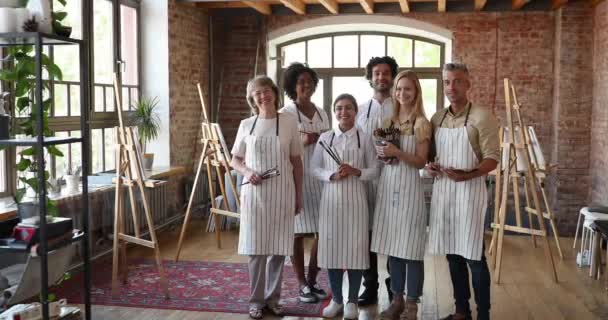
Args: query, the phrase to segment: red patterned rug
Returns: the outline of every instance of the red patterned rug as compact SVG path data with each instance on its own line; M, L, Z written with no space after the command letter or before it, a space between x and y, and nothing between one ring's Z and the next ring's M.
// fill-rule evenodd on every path
M163 261L169 283L170 299L164 299L156 266L153 260L129 261L128 284L121 287L120 294L117 298L111 298L111 263L105 263L93 267L91 300L93 305L123 306L128 307L215 312L240 313L248 313L249 281L247 263L229 263L194 261ZM284 270L281 302L288 315L299 316L320 316L322 310L328 303L330 299L314 304L301 303L298 298L298 284L296 276L291 266L285 266ZM63 283L57 288L50 289L60 298L66 297L70 303L82 303L82 272ZM318 277L318 284L329 292L329 285L327 273L323 270Z

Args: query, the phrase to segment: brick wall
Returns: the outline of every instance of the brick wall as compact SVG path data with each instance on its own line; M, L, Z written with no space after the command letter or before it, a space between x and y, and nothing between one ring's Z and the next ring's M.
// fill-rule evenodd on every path
M184 166L191 169L197 157L198 144L197 138L200 131L201 107L198 93L195 86L197 82L201 82L202 87L206 89L208 85L209 64L208 57L208 14L201 9L187 3L178 3L174 0L170 0L168 5L169 27L169 71L170 117L170 161L172 166Z
M263 75L266 71L265 48L265 25L263 18L252 15L234 17L218 15L213 17L214 55L214 73L216 96L220 91L220 85L222 94L221 99L216 99L214 107L216 108L219 100L219 121L228 144L232 145L234 139L241 120L250 116L250 110L245 98L247 81L254 76L254 66L256 62L256 51L260 52L257 64L257 73Z
M554 85L555 89L553 122L555 138L553 162L558 164L555 182L554 207L559 213L557 217L559 228L570 230L574 229L579 208L587 202L589 189L589 167L591 120L593 77L592 79L593 37L592 6L584 2L577 2L565 7L557 13L556 26L555 66Z
M600 108L600 98L592 104L593 90L592 65L593 49L593 8L585 3L568 4L562 11L546 12L452 13L448 15L433 13L412 13L406 17L434 24L453 32L452 60L466 62L470 67L474 85L471 95L473 101L482 106L494 109L500 119L504 121L504 98L503 77L509 77L515 85L526 123L535 126L546 159L559 164L556 174L547 181L551 204L556 213L561 231L567 233L573 232L579 207L588 201L588 191L591 185L590 176L594 176L593 185L595 194L603 193L606 200L606 174L590 174L589 166L591 132L590 119L592 105L596 113L603 109L603 118L594 116L593 130L606 130L606 107ZM216 50L222 51L222 57L215 58L215 69L225 68L220 121L227 139L232 142L240 120L249 115L249 109L244 98L246 81L251 77L257 41L268 32L305 20L319 18L319 15L298 16L294 15L261 17L261 27L254 16L214 16L214 32ZM595 44L603 43L606 48L606 19L599 21L606 16L605 3L596 8ZM594 173L607 166L607 161L600 156L593 155ZM607 148L607 139L594 134L594 148ZM607 68L605 50L596 49L596 60L603 59L604 80ZM596 79L595 92L608 92L604 85ZM265 52L262 48L259 70L264 71Z
M608 2L604 1L595 7L593 21L594 48L593 67L593 107L591 131L591 171L592 175L591 184L591 201L605 205L608 205L608 101Z

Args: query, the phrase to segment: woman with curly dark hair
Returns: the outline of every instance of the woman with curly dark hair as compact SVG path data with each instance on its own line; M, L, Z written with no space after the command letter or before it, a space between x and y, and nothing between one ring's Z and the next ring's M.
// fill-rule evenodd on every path
M313 244L310 255L308 277L305 276L304 261L304 235L318 234L319 208L320 199L323 186L321 181L317 180L313 177L309 166L316 143L321 133L330 128L328 114L321 108L315 106L311 99L319 80L315 71L302 63L293 63L286 70L284 74L283 87L287 95L294 102L282 108L280 112L293 115L297 121L301 140L304 147L303 156L304 173L303 192L303 211L300 215L296 216L295 225L294 253L292 257L292 262L300 285L299 298L301 302L314 303L327 298L327 293L317 286L316 280L319 269L317 259L318 236L314 237Z

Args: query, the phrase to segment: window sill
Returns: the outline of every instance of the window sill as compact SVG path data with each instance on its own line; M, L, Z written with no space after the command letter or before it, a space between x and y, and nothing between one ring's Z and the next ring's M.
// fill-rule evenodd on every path
M177 166L175 167L165 167L153 168L153 170L145 172L147 178L157 180L170 178L170 177L186 173L186 167ZM17 216L17 206L14 202L12 197L7 197L3 198L0 198L0 222L11 219ZM109 183L94 183L89 180L89 193L101 192L113 189L115 184ZM51 200L64 201L78 197L82 194L80 190L77 192L69 193L64 189L59 196L50 196Z

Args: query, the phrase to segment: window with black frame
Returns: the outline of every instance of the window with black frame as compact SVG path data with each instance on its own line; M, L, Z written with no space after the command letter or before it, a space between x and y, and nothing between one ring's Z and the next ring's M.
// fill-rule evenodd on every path
M445 60L445 44L434 40L410 35L373 32L343 32L337 33L317 35L310 37L293 40L279 45L277 51L281 53L281 59L277 59L278 79L282 79L282 73L291 62L305 62L319 74L319 84L311 100L318 106L322 106L331 113L331 103L340 93L352 93L359 102L367 100L371 97L373 92L368 82L364 77L366 64L371 57L388 55L395 58L401 70L410 69L416 72L419 76L421 84L425 111L428 118L444 105L441 81L441 68Z
M65 7L57 0L53 0L54 11L62 11L68 14L61 23L72 27L71 38L81 39L91 37L90 42L93 50L90 70L93 80L91 91L92 103L90 107L91 147L91 173L113 170L115 166L113 128L118 124L113 94L113 73L118 70L122 71L123 103L122 110L127 111L137 99L140 91L139 42L140 37L139 16L139 0L92 0L91 12L83 15L82 1L67 1ZM51 93L53 99L49 127L59 137L80 136L80 78L79 52L77 46L54 46L45 48L45 52L61 69L63 76L62 80L52 80ZM70 171L74 172L81 163L81 143L57 146L64 153L64 157L46 156L48 167L52 176L59 177L64 176ZM10 176L15 170L15 165L7 165L18 161L19 148L8 152L0 152L0 196L9 196L19 185ZM87 23L92 31L90 36L83 33L83 27ZM23 114L16 117L28 115Z

